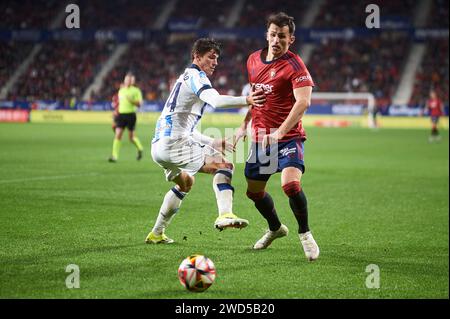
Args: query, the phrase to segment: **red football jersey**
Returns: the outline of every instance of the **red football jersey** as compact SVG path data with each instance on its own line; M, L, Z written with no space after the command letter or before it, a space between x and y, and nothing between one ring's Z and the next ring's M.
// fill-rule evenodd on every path
M119 104L119 100L118 95L117 93L113 95L111 105L114 111L118 109Z
M272 61L266 61L267 48L257 51L250 55L247 61L247 70L250 83L257 89L264 89L266 96L266 102L262 107L252 107L252 135L254 141L261 141L264 134L270 134L270 129L278 129L288 116L295 102L293 91L296 88L315 85L305 65L299 56L289 51L279 58ZM280 141L286 141L296 137L300 137L306 141L306 135L300 119L299 124L289 131Z
M430 99L428 100L428 104L430 112L430 116L442 116L441 103L442 103L440 99L436 98L434 99Z

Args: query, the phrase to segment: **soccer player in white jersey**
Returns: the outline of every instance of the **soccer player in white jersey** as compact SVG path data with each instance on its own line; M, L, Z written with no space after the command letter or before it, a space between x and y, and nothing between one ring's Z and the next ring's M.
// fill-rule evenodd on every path
M217 67L220 50L218 43L211 39L204 38L196 40L191 51L192 63L178 78L166 102L163 110L157 122L151 152L153 160L165 170L166 179L177 184L166 193L155 224L146 238L145 243L170 243L174 241L165 235L165 230L173 217L177 212L185 196L191 189L194 183L194 175L198 172L213 174L213 188L216 196L219 215L214 224L217 229L222 230L226 228L242 228L248 226L248 221L238 217L232 212L233 189L231 182L234 166L224 158L223 151L234 151L234 146L225 139L213 139L200 133L196 127L202 116L204 109L208 104L215 108L234 107L241 107L251 105L261 106L265 101L265 96L262 90L253 91L247 96L241 96L237 97L219 94L212 86L208 76L212 75Z

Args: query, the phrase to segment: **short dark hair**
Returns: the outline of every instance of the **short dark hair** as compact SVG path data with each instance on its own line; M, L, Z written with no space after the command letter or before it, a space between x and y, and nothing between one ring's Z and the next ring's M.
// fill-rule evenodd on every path
M202 56L212 50L214 50L218 56L221 52L220 44L216 41L214 39L208 38L201 38L197 40L196 40L192 48L191 54L191 58L194 59L195 54L200 54L198 55Z
M280 12L275 14L271 14L267 19L267 29L270 29L269 28L272 23L281 28L285 26L289 26L289 32L292 36L293 35L295 31L295 26L294 19L292 16L288 16L285 12Z

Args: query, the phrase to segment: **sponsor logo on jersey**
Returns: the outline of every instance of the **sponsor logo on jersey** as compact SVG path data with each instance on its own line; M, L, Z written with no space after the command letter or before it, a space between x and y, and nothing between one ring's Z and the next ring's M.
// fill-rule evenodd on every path
M266 95L267 94L272 93L273 89L273 85L266 84L262 83L256 83L255 85L255 89L257 90L262 89Z
M310 75L304 75L306 76L301 76L296 78L295 81L297 82L301 82L305 81L312 80Z

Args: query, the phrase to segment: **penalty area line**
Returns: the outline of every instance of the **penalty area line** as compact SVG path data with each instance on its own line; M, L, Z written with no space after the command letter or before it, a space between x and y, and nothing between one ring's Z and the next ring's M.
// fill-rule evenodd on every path
M101 175L98 173L86 173L82 174L72 174L68 175L50 176L33 177L18 179L4 180L0 180L0 184L14 183L21 182L39 181L46 180L54 180L72 178L77 177L90 176L94 176Z

